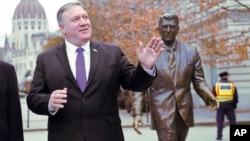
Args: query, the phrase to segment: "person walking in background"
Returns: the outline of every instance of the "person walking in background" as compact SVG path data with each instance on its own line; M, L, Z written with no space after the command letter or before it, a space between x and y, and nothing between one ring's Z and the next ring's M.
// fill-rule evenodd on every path
M157 131L158 141L185 141L190 127L194 126L193 102L190 84L192 83L194 89L206 104L210 106L210 110L215 110L219 107L218 102L212 93L206 82L202 66L200 57L196 48L183 43L175 38L179 30L179 19L177 15L173 13L166 13L160 16L159 21L158 31L164 43L163 47L165 50L156 62L157 73L158 75L149 89L149 96L151 116L151 128ZM143 97L144 97L143 93L135 94L135 95L132 99L132 114L134 118L133 123L135 131L141 134L141 133L138 127L142 122L141 112Z
M124 137L121 125L121 120L119 116L118 103L118 93L121 85L124 90L143 91L150 86L157 75L154 63L163 51L162 47L163 43L160 38L153 37L145 48L141 42L138 48L138 55L139 63L137 67L131 64L118 46L91 40L92 30L91 23L84 7L75 1L64 5L58 10L57 16L57 20L61 31L65 37L64 43L57 46L48 51L38 55L37 62L30 91L27 97L27 103L30 110L37 114L48 115L48 141L124 141Z
M237 89L234 83L234 82L228 80L229 74L227 71L223 71L225 72L221 72L219 75L221 79L215 85L213 89L213 93L216 97L218 100L220 104L219 109L218 107L216 115L217 129L217 140L222 140L224 123L225 115L229 121L230 124L236 124L236 119L235 110L237 107L238 100L238 96Z
M22 118L21 106L20 101L18 87L18 83L16 74L14 66L6 62L4 62L0 60L0 140L3 141L24 141L23 131Z

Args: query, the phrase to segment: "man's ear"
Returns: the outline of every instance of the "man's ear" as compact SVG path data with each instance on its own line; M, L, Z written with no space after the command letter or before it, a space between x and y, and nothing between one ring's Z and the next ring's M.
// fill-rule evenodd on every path
M177 26L177 30L176 35L178 35L179 31L179 26Z
M64 26L63 25L59 25L59 28L64 35Z

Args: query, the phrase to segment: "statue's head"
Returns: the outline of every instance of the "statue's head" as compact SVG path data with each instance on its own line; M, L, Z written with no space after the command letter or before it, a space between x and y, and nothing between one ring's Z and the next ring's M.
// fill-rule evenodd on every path
M172 45L174 43L177 33L178 35L179 27L179 19L177 15L169 12L167 13L165 13L160 16L159 20L158 31L162 38L162 39L166 45Z
M161 26L163 22L164 19L169 20L174 20L175 21L177 26L179 25L179 19L177 15L173 13L169 12L167 12L163 14L159 17L159 26Z

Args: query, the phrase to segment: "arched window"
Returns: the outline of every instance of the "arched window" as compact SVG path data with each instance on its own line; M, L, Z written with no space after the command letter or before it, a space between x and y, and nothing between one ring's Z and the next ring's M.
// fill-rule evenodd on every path
M24 37L25 38L24 41L24 48L29 48L29 47L28 44L29 46L29 41L28 36L26 33Z
M35 28L35 21L31 21L31 29L34 30Z

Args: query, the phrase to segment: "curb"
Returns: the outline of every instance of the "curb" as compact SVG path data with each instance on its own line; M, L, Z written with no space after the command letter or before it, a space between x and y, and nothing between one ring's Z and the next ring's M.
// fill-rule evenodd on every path
M22 131L27 132L32 132L43 131L47 131L47 128L35 128L31 129L25 129Z
M216 126L216 122L197 122L193 125L196 126ZM248 121L236 121L236 124L241 125L250 125L250 120ZM224 124L228 126L230 125L228 121L224 121L226 122Z
M194 123L194 126L216 126L216 123L214 122L198 122ZM34 128L32 129L24 129L24 132L32 132L43 131L47 131L47 128ZM250 121L238 121L237 124L242 125L250 125ZM131 125L122 125L122 128L133 128L133 126ZM150 129L150 124L147 124L141 127L139 128L149 127ZM226 121L225 124L225 126L229 126L230 125L228 121Z

